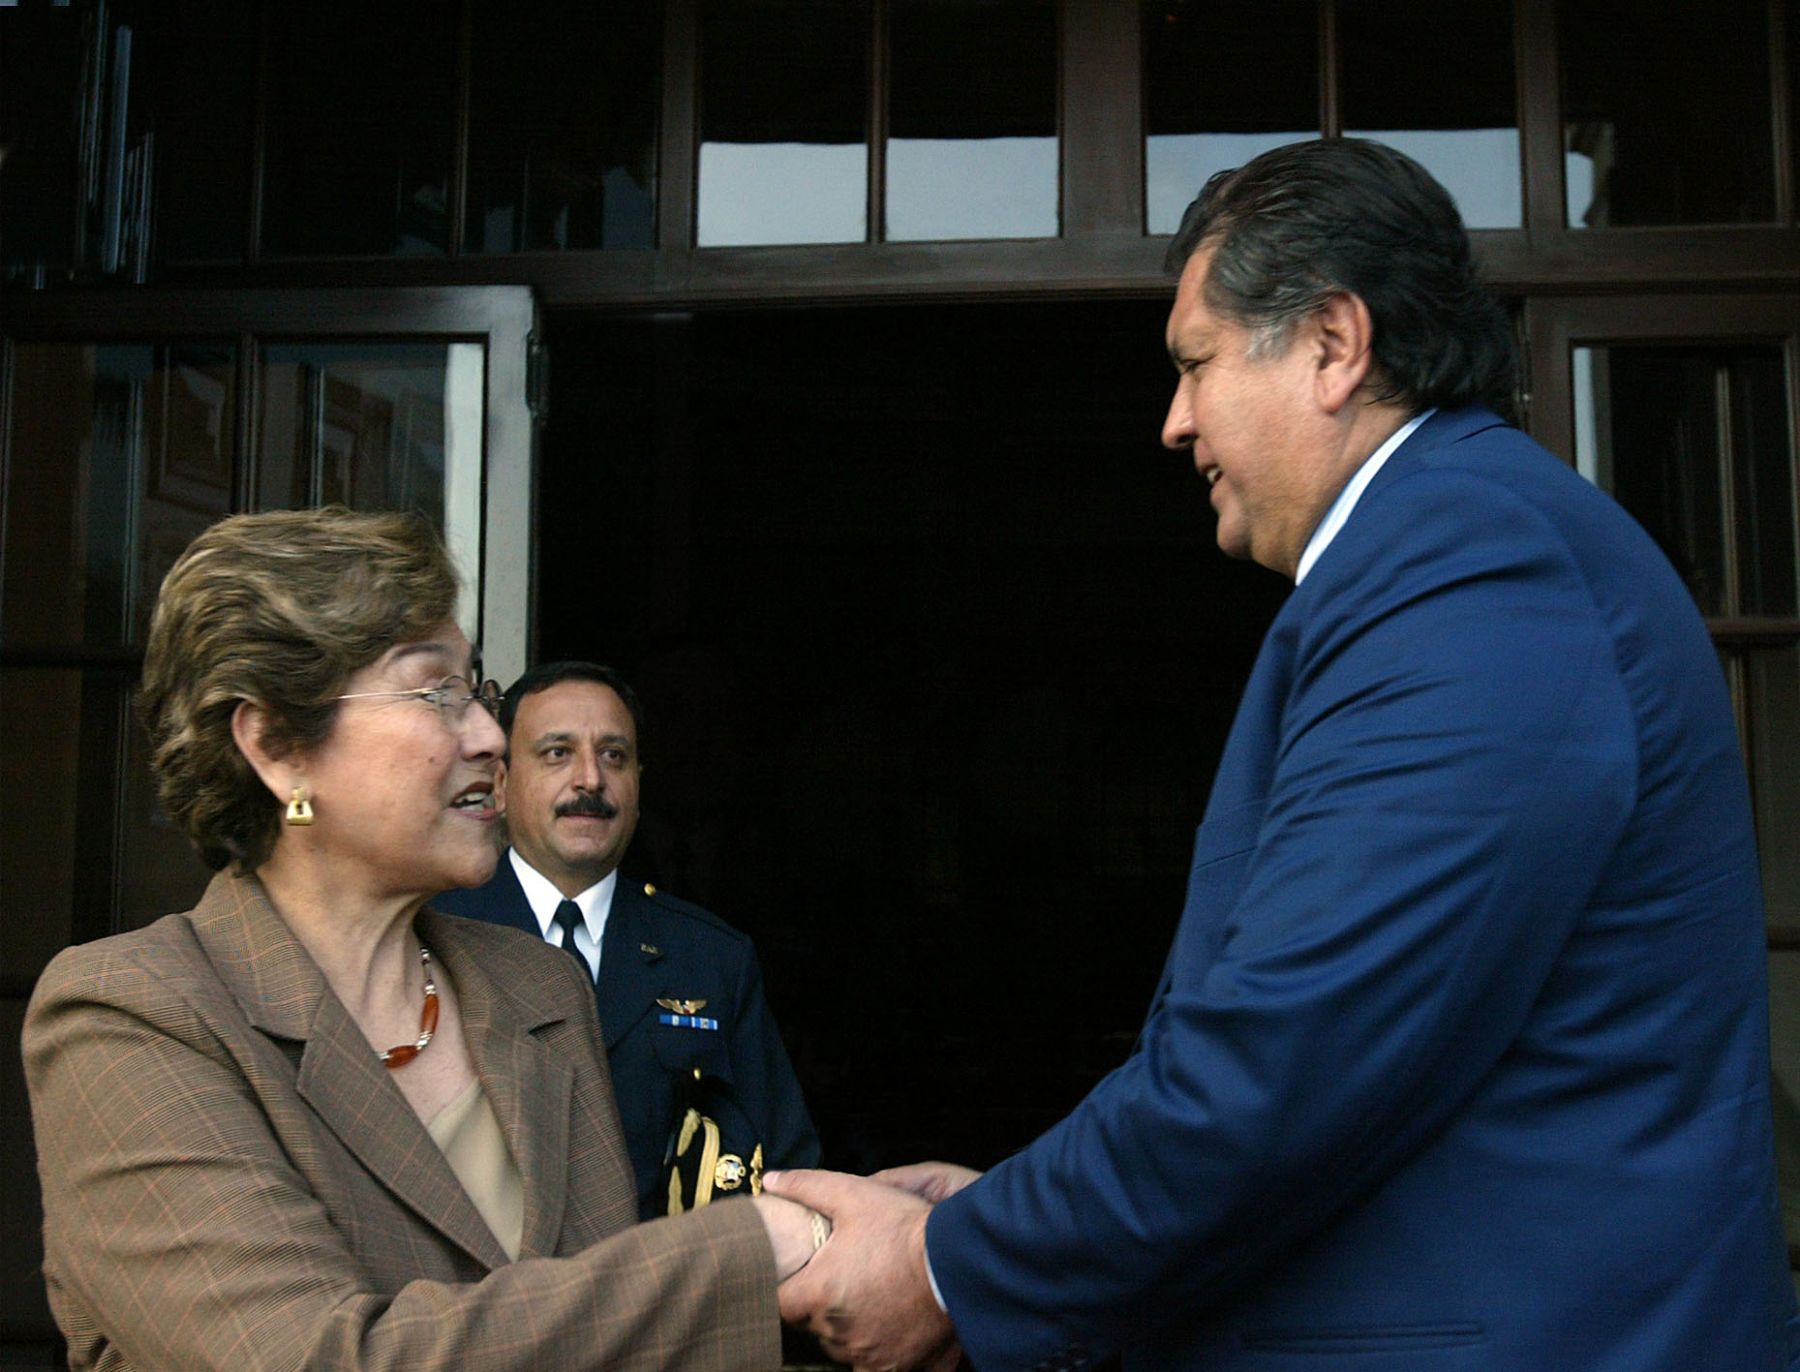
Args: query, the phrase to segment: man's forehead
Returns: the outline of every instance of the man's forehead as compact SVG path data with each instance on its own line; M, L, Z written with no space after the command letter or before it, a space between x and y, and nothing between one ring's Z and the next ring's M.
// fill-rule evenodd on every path
M580 679L560 681L524 697L519 703L515 718L517 729L535 737L553 733L580 735L597 734L631 740L632 722L630 712L616 692L606 684Z
M1213 333L1225 322L1208 307L1205 296L1206 272L1210 264L1211 248L1201 248L1191 255L1179 278L1166 329L1166 339L1172 353L1179 341Z
M1215 245L1211 243L1203 243L1190 254L1178 279L1181 284L1191 283L1197 287L1203 283L1206 273L1209 269L1215 250Z

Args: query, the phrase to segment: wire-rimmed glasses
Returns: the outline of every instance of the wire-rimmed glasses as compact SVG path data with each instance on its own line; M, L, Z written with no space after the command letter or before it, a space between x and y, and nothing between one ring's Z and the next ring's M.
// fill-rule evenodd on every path
M451 675L435 686L408 690L351 693L334 697L338 701L357 699L386 698L393 699L410 698L429 703L437 709L447 725L454 726L462 721L471 705L479 703L491 716L498 717L503 693L496 680L488 679L473 687L465 678Z

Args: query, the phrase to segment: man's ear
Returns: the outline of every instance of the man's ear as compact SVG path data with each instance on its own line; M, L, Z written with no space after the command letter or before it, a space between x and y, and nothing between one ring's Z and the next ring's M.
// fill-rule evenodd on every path
M503 759L496 766L494 780L494 787L492 795L492 802L496 809L504 814L506 807L506 792L508 772L507 762Z
M1373 327L1367 305L1360 297L1348 292L1336 292L1313 315L1318 364L1314 385L1317 400L1330 413L1338 413L1365 383L1373 367Z
M239 702L232 715L232 734L237 747L275 798L285 805L293 790L303 779L304 771L291 751L277 756L269 747L271 720L269 712L262 706L248 700Z

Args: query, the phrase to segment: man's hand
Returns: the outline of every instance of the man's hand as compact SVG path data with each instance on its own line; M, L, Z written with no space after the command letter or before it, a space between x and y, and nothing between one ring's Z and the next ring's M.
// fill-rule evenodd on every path
M870 1180L903 1190L920 1197L934 1205L959 1191L983 1174L978 1171L952 1163L932 1161L887 1169L871 1174Z
M925 1267L924 1232L930 1205L915 1194L868 1179L817 1170L791 1170L765 1175L764 1190L794 1200L826 1215L832 1222L831 1237L807 1265L779 1288L779 1302L782 1319L811 1329L828 1354L859 1369L953 1368L960 1354L949 1319L931 1293Z

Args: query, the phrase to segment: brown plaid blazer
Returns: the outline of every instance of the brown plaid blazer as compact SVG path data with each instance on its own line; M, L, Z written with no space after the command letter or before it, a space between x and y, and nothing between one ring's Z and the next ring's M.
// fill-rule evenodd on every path
M308 955L273 910L256 879L219 874L196 909L139 931L67 950L46 969L28 1011L23 1040L43 1190L48 1293L76 1369L261 1369L770 1369L780 1362L773 1254L753 1206L729 1203L640 1226L589 986L565 953L516 931L422 911L416 928L457 988L467 1044L525 1181L521 1260L510 1264L436 1146Z

